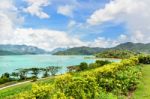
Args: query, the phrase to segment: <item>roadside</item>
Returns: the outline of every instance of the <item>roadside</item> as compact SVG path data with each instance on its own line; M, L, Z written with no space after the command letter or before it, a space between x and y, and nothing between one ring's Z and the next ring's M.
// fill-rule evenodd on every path
M142 80L141 78L142 81L139 85L137 89L133 94L132 99L150 99L150 65L143 65L142 72Z
M0 91L1 90L11 87L23 84L28 83L33 81L31 80L27 80L29 81L16 82L6 86L2 87L0 87ZM36 80L39 81L49 79L53 77L46 77L48 78L42 78Z
M25 82L21 82L14 84L10 85L0 88L0 90L1 90L11 87L23 84L30 82L32 81L23 81Z

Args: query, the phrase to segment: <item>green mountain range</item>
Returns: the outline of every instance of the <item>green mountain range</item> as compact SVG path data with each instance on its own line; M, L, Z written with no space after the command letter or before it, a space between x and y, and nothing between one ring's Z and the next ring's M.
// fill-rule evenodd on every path
M53 54L56 55L91 55L102 52L108 50L127 50L132 51L138 53L148 53L149 55L150 51L150 43L146 44L141 43L137 43L127 42L128 43L123 43L111 48L104 48L94 47L96 48L90 47L76 47L68 49L64 51L59 51Z
M105 50L105 48L101 48L95 47L96 48L86 47L73 47L75 48L70 48L64 51L59 51L53 54L56 55L91 55Z

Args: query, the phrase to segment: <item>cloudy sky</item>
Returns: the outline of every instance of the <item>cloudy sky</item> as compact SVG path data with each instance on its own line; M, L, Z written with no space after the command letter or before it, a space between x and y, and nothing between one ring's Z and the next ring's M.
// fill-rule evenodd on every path
M23 44L35 46L48 50L51 50L58 47L68 47L81 46L102 47L111 47L121 43L130 41L135 42L150 43L150 11L149 7L150 3L150 0L0 0L0 44Z

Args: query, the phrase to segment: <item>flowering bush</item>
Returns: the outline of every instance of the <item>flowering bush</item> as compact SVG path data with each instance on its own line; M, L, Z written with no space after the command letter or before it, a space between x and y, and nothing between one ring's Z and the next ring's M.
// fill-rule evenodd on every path
M138 63L138 58L134 57L134 58L127 59L122 61L119 63L114 63L108 64L102 67L97 68L81 72L73 73L69 74L69 73L55 77L55 83L50 84L40 85L34 84L31 92L26 92L22 93L15 97L20 97L17 99L97 99L102 98L116 99L117 97L111 94L105 94L110 92L116 95L118 95L122 94L126 95L128 91L132 91L136 89L138 82L139 84L139 79L141 75L140 69L136 66Z

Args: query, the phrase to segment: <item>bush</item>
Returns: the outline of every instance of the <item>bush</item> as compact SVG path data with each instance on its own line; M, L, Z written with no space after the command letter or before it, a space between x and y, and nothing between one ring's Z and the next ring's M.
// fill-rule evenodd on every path
M139 78L141 74L140 70L134 65L137 65L138 63L138 59L135 57L132 58L124 60L120 63L114 63L108 64L102 67L94 69L91 72L87 71L80 74L81 75L85 77L96 77L97 82L101 88L102 88L108 92L114 92L116 94L122 94L126 95L127 91L132 90L134 90L139 82Z
M139 61L139 63L146 64L150 64L150 55L146 55L148 56L144 55L146 56L142 55L138 57Z
M80 71L88 69L88 64L85 62L81 62L83 63L80 63L79 67L79 71Z
M89 69L98 68L96 67L101 67L107 64L110 64L112 62L105 60L96 60L96 62L94 63L89 64Z
M76 99L90 99L98 97L98 92L100 91L98 85L99 84L97 84L95 79L90 77L84 78L76 77L78 78L73 78L71 82L68 83L66 89L64 93L65 93L67 97L72 97Z

